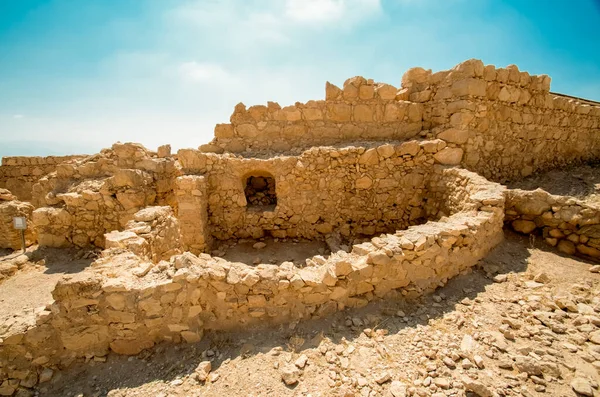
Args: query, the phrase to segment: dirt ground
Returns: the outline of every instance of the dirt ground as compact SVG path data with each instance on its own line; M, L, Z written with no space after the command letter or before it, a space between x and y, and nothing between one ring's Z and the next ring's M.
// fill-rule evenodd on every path
M38 246L33 246L28 248L24 254L20 251L13 252L6 250L0 252L0 266L16 268L7 274L0 282L0 333L4 333L10 326L22 326L35 323L34 310L53 302L51 293L59 279L65 274L79 272L91 263L93 259L73 259L81 254L75 249L64 250L47 248L38 248ZM22 318L24 313L25 321L14 322L10 320L17 314Z
M35 396L107 396L114 397L147 396L165 397L210 396L435 396L575 396L574 387L583 395L600 397L600 274L590 272L594 264L563 256L544 244L506 231L507 238L471 272L457 277L431 295L413 301L397 300L374 303L361 309L343 311L325 319L232 333L209 333L197 344L161 345L132 357L111 355L98 361L81 362L55 375L50 382L38 385ZM58 263L48 260L46 264L27 265L1 285L2 312L34 307L33 300L46 303L53 285L61 274L84 268L88 260ZM199 363L210 361L211 370L205 383ZM237 256L235 249L226 255Z
M240 262L251 266L259 263L274 264L279 265L286 261L292 262L297 266L301 267L305 265L306 259L311 258L317 255L327 255L330 253L325 242L317 241L303 241L281 240L270 238L265 238L260 241L254 240L227 243L227 242L220 244L218 250L213 251L213 255L221 257L232 262ZM263 246L254 246L258 243L266 244Z
M522 180L513 182L508 184L508 188L516 188L526 190L533 190L537 188L541 188L554 195L571 196L581 199L593 204L600 205L600 163L590 164L553 170L526 178Z

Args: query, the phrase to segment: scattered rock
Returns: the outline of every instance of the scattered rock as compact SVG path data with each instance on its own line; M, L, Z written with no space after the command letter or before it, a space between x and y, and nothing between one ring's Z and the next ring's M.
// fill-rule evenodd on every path
M198 381L204 382L206 381L211 370L212 365L210 361L202 361L196 368L194 372L195 372L196 378Z
M266 247L266 243L262 242L258 242L254 244L253 243L253 248L257 249L261 249Z
M283 381L286 385L290 386L295 384L298 383L301 372L296 366L288 365L286 365L280 369L280 374Z
M549 276L546 273L542 272L535 275L534 280L536 282L545 284L550 282L551 281Z
M296 367L300 368L300 369L304 368L308 360L308 357L304 354L302 354L295 362Z
M399 381L392 381L389 390L393 397L406 397L407 395L407 385Z
M391 376L389 372L386 371L380 374L375 377L375 380L378 384L382 384L387 382L391 380Z
M580 377L577 377L572 380L571 385L572 389L577 393L581 395L589 397L593 397L594 395L593 389L589 381L585 379Z

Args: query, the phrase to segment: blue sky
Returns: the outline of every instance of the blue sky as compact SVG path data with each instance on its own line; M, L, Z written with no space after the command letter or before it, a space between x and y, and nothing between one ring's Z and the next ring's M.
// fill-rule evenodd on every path
M155 0L0 0L0 156L93 153L119 140L140 142L152 149L169 142L174 148L195 147L212 139L214 124L227 122L235 104L242 101L248 106L272 100L284 105L324 97L325 80L341 85L346 78L358 75L399 86L402 73L414 65L441 71L472 57L497 66L515 64L533 74L550 74L553 91L600 100L600 5L598 0Z

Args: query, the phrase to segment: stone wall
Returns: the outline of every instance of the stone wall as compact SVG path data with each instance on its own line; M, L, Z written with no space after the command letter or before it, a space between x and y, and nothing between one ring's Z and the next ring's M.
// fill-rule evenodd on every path
M506 68L496 68L492 65L485 66L480 60L469 60L458 65L451 70L434 73L420 68L411 69L403 76L399 97L424 104L423 128L431 135L446 141L449 146L462 149L464 153L461 164L467 168L493 180L502 181L523 177L539 171L571 163L600 158L600 106L594 106L550 93L550 77L545 75L533 76L512 65Z
M205 151L226 151L235 153L247 150L258 151L262 150L287 151L293 148L305 149L314 146L330 145L336 143L368 140L377 141L405 140L415 137L422 129L423 104L395 100L397 89L389 84L378 83L358 77L346 80L342 89L328 83L326 89L326 100L311 101L281 108L277 103L269 102L267 106L258 105L247 108L241 103L237 105L230 119L230 124L220 124L215 127L215 138L211 144L200 147Z
M104 247L104 233L115 230L122 230L138 211L145 207L155 205L169 205L177 207L173 191L174 181L179 172L174 158L161 158L138 144L117 144L99 153L76 162L60 164L55 172L40 179L33 187L34 196L33 201L39 208L35 211L33 221L39 232L40 244L57 247L72 245L80 246L93 245Z
M124 231L113 231L105 235L105 247L108 249L124 249L132 252L139 257L157 263L162 260L168 260L174 255L182 253L182 243L180 237L180 227L178 219L174 217L172 208L168 206L160 207L147 207L134 214L133 220L129 221Z
M245 153L300 151L309 147L361 141L375 141L406 140L417 136L443 139L453 151L452 155L465 167L493 180L500 181L517 178L545 169L600 157L600 106L550 93L550 78L545 75L533 76L512 65L505 68L496 68L476 60L468 60L449 70L435 73L421 68L409 69L402 78L402 89L357 77L346 80L342 90L327 82L325 101L311 101L282 108L273 103L263 106L253 106L248 109L242 104L237 105L231 118L231 124L219 124L215 129L215 138L210 144L201 146L202 151Z
M434 164L447 162L445 141L440 140L418 142L414 141L368 147L347 147L339 148L325 147L309 149L298 156L285 156L262 159L200 152L192 149L179 150L178 156L185 173L204 174L207 181L208 219L210 232L216 239L243 238L259 238L269 234L279 238L292 238L323 239L326 234L336 230L344 236L369 235L401 229L425 221L426 215L422 209L422 203L428 192L426 187ZM277 204L274 208L249 207L244 192L246 178L252 175L271 175L275 181Z
M447 208L451 211L466 209L439 220L377 237L353 247L351 252L339 251L326 258L316 256L311 261L315 266L296 268L290 261L279 266L262 264L255 267L202 254L196 256L188 252L154 264L120 247L104 251L103 256L84 271L61 280L53 292L54 304L40 309L29 323L11 327L0 336L0 374L4 390L34 386L41 377L48 380L54 370L68 367L78 357L101 357L112 351L121 354L136 354L158 342L195 342L200 340L205 330L239 329L321 317L348 307L360 307L375 299L397 296L416 296L445 284L448 279L471 267L503 238L502 227L504 192L501 186L486 181L467 171L435 167L439 176L436 180L437 197L441 199L454 194L443 192L444 187L463 185L468 193L462 197L469 203L464 206L457 202ZM432 204L432 208L444 207Z
M592 205L571 197L552 195L541 189L530 191L512 189L507 192L506 215L505 221L516 231L525 234L534 234L541 235L545 242L558 248L558 250L569 255L578 254L600 259L600 206Z
M32 188L38 179L43 176L55 171L58 165L62 163L67 163L85 157L81 155L72 155L70 156L27 157L23 156L15 157L3 157L0 169L0 188L5 188L11 191L20 201L32 201Z

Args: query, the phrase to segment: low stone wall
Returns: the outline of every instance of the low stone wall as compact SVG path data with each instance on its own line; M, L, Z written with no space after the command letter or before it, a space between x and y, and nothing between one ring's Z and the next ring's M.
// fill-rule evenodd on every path
M3 157L0 169L0 188L6 188L15 194L20 201L32 201L32 188L39 178L52 172L54 172L59 164L66 163L86 157L82 155L72 155L70 156L27 157L23 156L17 157Z
M461 185L467 189L465 206L454 203L447 210L464 209L439 220L381 236L353 247L351 252L339 251L326 258L318 256L311 260L316 266L297 268L287 261L280 266L261 264L254 267L201 254L185 253L154 265L128 251L109 249L93 265L82 272L62 279L53 292L54 302L50 307L38 309L36 321L20 327L15 326L0 336L0 372L3 392L9 395L18 387L29 387L52 376L52 371L70 366L77 357L105 356L110 350L122 354L136 354L160 341L197 342L205 330L237 329L321 317L348 307L360 307L375 299L397 296L415 296L442 285L449 279L472 266L503 238L502 229L504 194L501 186L488 182L465 170L440 168L436 184L438 197L457 196L443 191L444 187Z
M5 189L0 189L0 248L9 248L14 250L21 249L22 245L21 232L13 228L13 217L26 217L28 229L25 232L26 247L36 243L37 235L32 223L32 212L34 208L31 204L24 202L18 201L14 195L9 191Z
M506 221L515 231L525 234L540 234L546 243L557 247L559 251L570 255L579 254L595 258L600 258L600 207L591 205L571 197L552 195L545 191L540 189L529 191L517 189L512 189L507 191L506 214Z

